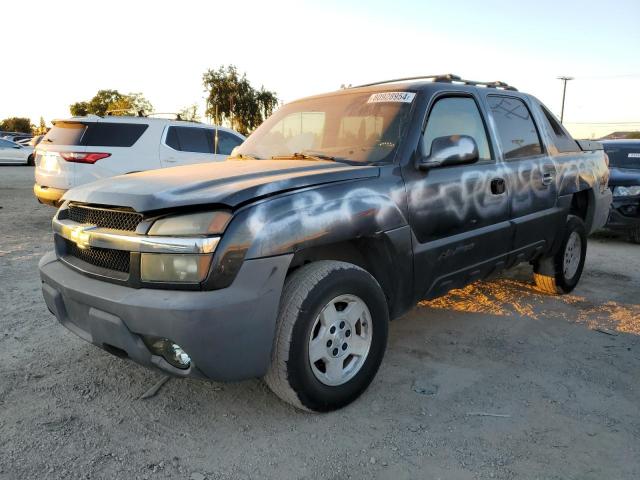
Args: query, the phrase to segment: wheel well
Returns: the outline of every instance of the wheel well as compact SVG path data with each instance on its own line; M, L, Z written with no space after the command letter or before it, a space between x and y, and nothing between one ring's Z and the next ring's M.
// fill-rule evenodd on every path
M405 283L412 272L403 270L394 260L394 256L384 238L361 238L302 249L294 253L287 276L298 268L309 263L321 260L331 260L347 262L359 266L371 274L381 286L387 300L390 314L390 318L394 318L401 310L406 308L398 292L407 292L408 287Z
M588 217L589 203L589 193L586 189L575 193L573 195L570 208L570 214L575 215L579 217L586 222Z
M356 241L346 241L335 243L312 247L297 251L292 260L287 275L301 266L320 260L331 260L342 261L356 265L366 270L375 277L368 267L363 255L354 244Z

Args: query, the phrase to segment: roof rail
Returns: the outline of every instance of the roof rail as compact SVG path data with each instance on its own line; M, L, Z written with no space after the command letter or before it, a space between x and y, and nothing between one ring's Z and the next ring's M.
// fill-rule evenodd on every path
M356 88L393 83L416 80L430 80L439 83L457 83L474 86L480 86L488 88L498 88L506 90L517 91L515 87L511 86L504 82L500 81L486 82L462 79L460 76L449 73L450 74L428 75L423 75L410 77L406 77L394 79L375 82L359 85L349 88Z
M134 115L128 115L131 116L145 117L147 116L144 111L145 110L139 109L140 110L135 110L135 108L125 108L121 109L111 109L106 111L106 116L114 116L114 113L119 113L123 112L128 113L134 112L136 114Z
M174 115L176 121L182 121L194 123L203 123L201 122L191 120L187 120L183 119L181 113L171 112L154 112L146 115L147 117L151 117L161 115Z

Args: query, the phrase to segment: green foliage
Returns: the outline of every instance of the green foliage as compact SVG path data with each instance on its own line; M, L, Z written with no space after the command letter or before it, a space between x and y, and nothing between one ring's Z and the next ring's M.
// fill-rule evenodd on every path
M33 131L34 135L43 135L47 133L48 129L46 125L46 123L43 117L41 115L39 122L39 126Z
M10 117L0 122L0 130L6 131L27 133L30 134L33 132L34 127L31 123L30 119L25 117Z
M179 118L182 120L198 122L201 120L198 113L198 109L197 104L193 104L184 108L178 112Z
M82 101L84 102L77 102L71 105L70 106L70 112L72 116L84 116L89 114L89 104L90 103Z
M262 86L260 90L254 89L246 78L246 74L239 75L236 66L222 66L217 70L209 69L203 76L203 84L207 93L207 107L206 114L213 117L215 124L227 123L236 130L246 135L258 126L271 114L278 104L278 99L275 92L267 91Z
M129 115L148 114L153 112L153 107L150 102L139 93L130 93L130 94L122 96L108 105L107 110L111 115L118 116Z
M76 102L70 106L70 111L73 116L82 116L91 114L104 116L111 110L113 115L136 115L141 112L147 114L153 112L153 107L149 101L140 93L136 93L122 94L116 90L99 90L95 96L89 101Z

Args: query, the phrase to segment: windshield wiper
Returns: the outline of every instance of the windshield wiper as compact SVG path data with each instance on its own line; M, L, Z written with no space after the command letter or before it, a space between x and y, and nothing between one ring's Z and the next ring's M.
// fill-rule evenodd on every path
M273 160L313 160L320 161L324 160L336 162L345 162L349 163L349 160L340 157L332 156L319 152L304 151L300 152L295 152L289 155L275 156L270 157Z
M227 158L227 159L231 159L250 160L259 160L261 159L257 156L252 154L241 154L239 153L235 155Z

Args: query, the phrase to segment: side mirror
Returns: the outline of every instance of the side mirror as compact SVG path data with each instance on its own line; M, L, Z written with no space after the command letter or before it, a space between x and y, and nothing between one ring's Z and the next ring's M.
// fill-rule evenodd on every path
M427 157L423 157L418 161L417 166L420 170L426 170L439 167L446 166L468 164L476 162L479 158L479 154L477 145L475 141L471 136L465 135L453 135L435 138L431 145L431 154Z

